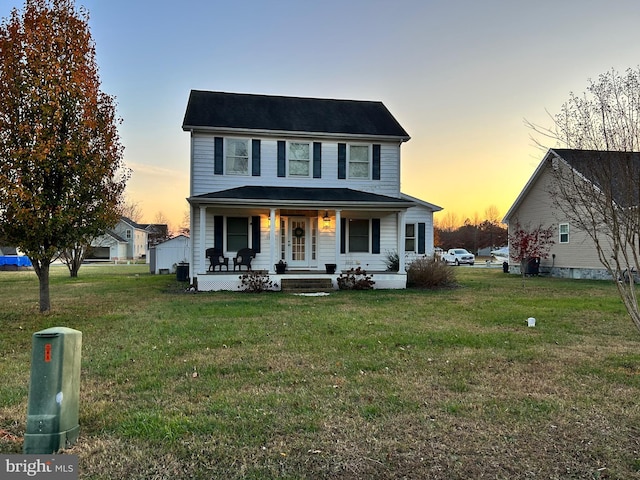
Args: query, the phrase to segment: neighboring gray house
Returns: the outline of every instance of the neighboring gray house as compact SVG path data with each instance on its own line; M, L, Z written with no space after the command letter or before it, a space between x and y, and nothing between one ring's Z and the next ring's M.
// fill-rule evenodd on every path
M93 261L112 261L116 262L127 259L127 250L128 244L127 240L123 238L112 230L107 230L104 234L92 241L91 246L86 257L86 260Z
M583 167L587 161L593 161L595 153L599 162L618 161L620 155L633 155L636 162L640 161L640 155L620 152L597 152L585 150L565 149L549 149L521 192L505 216L503 222L509 224L509 235L516 223L533 227L540 225L546 228L553 227L556 233L555 243L551 249L549 258L540 260L540 271L555 276L574 278L604 279L611 278L598 259L598 255L592 239L588 234L572 224L554 204L551 192L554 192L554 174L561 168L560 172L572 171L584 181L593 183L588 170ZM511 260L510 271L519 271L520 266Z
M324 273L326 264L337 264L337 273L358 266L376 274L376 288L406 288L406 259L433 253L433 213L442 209L428 202L404 195L400 192L401 147L410 137L383 104L378 102L241 94L193 90L190 95L182 127L191 137L191 186L188 200L190 205L192 250L190 277L200 290L237 289L234 283L208 271L207 248L216 247L231 261L241 247L250 247L256 252L251 267L275 274L275 264L281 260L287 263L289 272ZM401 260L399 273L384 275L388 252L397 252Z

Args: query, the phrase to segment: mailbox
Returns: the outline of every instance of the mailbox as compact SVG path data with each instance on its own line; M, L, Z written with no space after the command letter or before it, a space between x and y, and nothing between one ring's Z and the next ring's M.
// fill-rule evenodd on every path
M82 332L64 327L53 327L33 334L31 371L24 450L24 454L51 454L76 442L79 432L78 417Z

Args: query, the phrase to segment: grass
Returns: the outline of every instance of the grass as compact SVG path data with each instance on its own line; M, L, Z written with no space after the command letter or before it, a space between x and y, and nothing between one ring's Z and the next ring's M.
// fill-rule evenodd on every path
M520 278L487 268L458 268L460 288L435 291L340 291L326 297L307 297L273 293L184 293L173 277L148 275L144 266L83 266L77 279L69 279L65 269L54 269L51 282L53 311L44 316L37 313L37 279L32 272L0 272L0 453L21 453L25 428L32 333L51 326L66 326L83 331L80 440L66 452L80 456L80 478L98 479L125 478L336 479L376 478L455 479L483 478L640 479L640 339L610 283L531 277L523 290ZM526 327L529 316L537 317L536 328Z

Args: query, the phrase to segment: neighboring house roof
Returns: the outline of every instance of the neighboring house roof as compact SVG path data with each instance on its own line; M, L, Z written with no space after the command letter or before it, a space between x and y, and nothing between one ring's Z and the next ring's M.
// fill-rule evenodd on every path
M192 90L189 99L183 123L182 130L204 129L253 131L258 132L297 132L312 133L316 135L336 135L393 137L405 142L411 138L385 106L381 102L258 95Z
M122 215L121 220L125 223L137 229L145 230L145 226L140 224L129 218Z
M258 203L262 205L273 204L273 205L292 204L300 202L306 205L313 202L322 208L352 204L359 206L378 206L407 208L413 206L414 202L405 199L392 197L344 188L319 188L285 187L244 186L216 192L209 193L192 197L188 200L201 201L205 200L215 201L215 203L246 204Z
M636 152L603 151L571 149L549 149L521 192L505 216L503 222L507 223L520 206L541 174L548 161L555 159L559 159L563 161L584 179L601 188L601 178L594 174L604 165L609 166L611 183L609 187L614 194L622 189L616 188L616 182L621 182L628 179L631 174L636 179L640 178L640 153ZM629 202L621 198L614 199L621 205ZM635 194L634 199L639 197Z
M18 255L18 253L16 247L10 246L0 246L0 255Z
M115 232L111 230L107 230L106 232L105 230L105 235L112 237L115 241L125 243L127 243L127 240L122 237Z

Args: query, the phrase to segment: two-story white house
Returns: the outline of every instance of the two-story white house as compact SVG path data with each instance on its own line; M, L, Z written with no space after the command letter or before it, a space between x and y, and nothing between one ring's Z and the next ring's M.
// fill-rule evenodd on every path
M359 266L373 274L377 288L406 288L406 264L416 256L433 254L433 214L441 207L400 193L401 145L411 138L381 102L241 94L193 90L190 95L182 127L191 136L190 193L192 256L190 260L190 277L200 290L237 290L238 273L227 275L225 270L210 273L206 250L215 247L229 258L229 271L233 273L233 258L241 248L249 247L256 253L251 264L252 270L263 270L275 276L275 264L281 260L287 263L287 274L326 274L325 264L335 264L339 273ZM386 272L389 254L399 254L399 272Z

